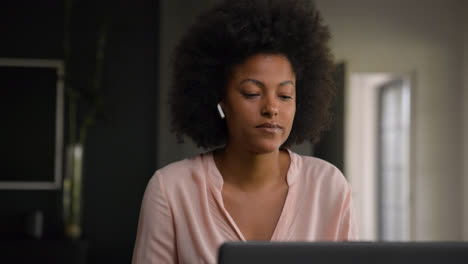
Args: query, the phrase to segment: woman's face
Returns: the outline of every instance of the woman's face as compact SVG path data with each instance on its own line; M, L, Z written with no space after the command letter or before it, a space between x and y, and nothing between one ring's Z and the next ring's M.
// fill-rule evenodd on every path
M296 78L289 61L285 56L273 54L258 54L248 58L244 63L234 67L231 77L227 84L226 96L221 105L225 113L228 131L228 144L235 144L234 146L243 148L256 153L266 153L276 151L287 139L292 128L296 107L296 91L295 86Z

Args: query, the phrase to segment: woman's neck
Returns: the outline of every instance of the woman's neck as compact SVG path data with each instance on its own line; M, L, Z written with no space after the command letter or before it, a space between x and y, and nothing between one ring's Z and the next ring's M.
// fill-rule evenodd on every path
M228 144L224 149L220 149L216 151L214 157L216 165L223 176L224 184L247 191L253 191L258 190L279 184L284 184L286 180L286 176L290 162L289 154L284 150L278 150L270 153L262 154L254 153Z

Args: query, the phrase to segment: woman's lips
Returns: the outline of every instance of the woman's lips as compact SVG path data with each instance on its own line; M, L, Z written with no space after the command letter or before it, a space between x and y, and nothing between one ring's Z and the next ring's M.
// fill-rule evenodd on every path
M279 124L273 123L265 123L255 127L258 129L263 132L267 133L272 134L278 133L282 128Z

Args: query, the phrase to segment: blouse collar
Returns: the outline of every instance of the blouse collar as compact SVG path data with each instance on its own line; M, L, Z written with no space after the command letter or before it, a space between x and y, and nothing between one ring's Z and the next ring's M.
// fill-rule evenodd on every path
M217 191L221 191L223 186L224 181L222 176L214 161L213 152L215 151L210 151L210 152L203 154L203 159L208 163L207 165L208 175L209 179ZM297 177L298 171L299 155L286 148L288 152L290 159L290 164L288 169L287 176L286 180L289 187L294 184Z

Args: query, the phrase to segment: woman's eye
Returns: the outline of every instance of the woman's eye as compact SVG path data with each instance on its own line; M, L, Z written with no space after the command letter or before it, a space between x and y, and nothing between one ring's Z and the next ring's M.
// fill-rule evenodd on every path
M283 95L279 97L282 98L280 99L287 100L292 99L292 96L289 96Z
M259 95L260 94L250 93L243 93L243 96L246 98L253 98Z

